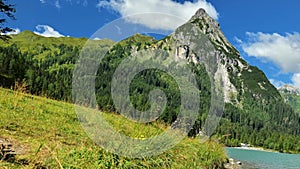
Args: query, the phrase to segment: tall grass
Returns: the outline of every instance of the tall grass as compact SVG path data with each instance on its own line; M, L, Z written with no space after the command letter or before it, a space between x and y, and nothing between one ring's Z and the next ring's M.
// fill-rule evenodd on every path
M18 154L13 162L0 161L0 168L100 168L184 168L221 168L226 160L226 156L225 151L221 145L211 141L201 144L197 139L187 138L170 150L156 157L141 159L131 159L115 155L94 144L84 131L77 119L73 105L66 103L26 94L26 84L17 84L14 91L0 88L0 139L7 139L12 142L14 148ZM104 113L106 120L116 129L130 136L138 139L142 139L163 132L166 127L164 124L156 123L150 125L134 123L121 116L111 113Z

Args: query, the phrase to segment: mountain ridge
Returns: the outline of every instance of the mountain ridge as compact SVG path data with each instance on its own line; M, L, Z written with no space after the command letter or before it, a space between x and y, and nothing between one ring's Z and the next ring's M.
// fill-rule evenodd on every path
M299 117L290 106L285 103L278 91L270 82L262 71L256 67L250 65L242 59L238 51L231 45L226 43L226 39L219 28L215 21L212 24L216 30L210 31L205 31L211 27L206 21L210 22L213 21L201 8L192 19L177 29L168 37L149 45L147 42L138 43L132 42L119 47L118 43L110 52L113 55L107 55L106 58L117 65L121 62L120 59L125 58L132 53L136 53L145 49L161 49L166 51L174 60L183 59L187 59L196 75L203 80L198 79L201 92L201 100L205 101L201 106L203 112L199 114L199 118L189 135L194 135L198 133L203 129L209 110L209 102L211 95L210 88L210 81L205 69L211 69L200 60L205 61L209 58L197 54L195 50L204 49L200 45L208 45L200 42L206 42L210 41L210 49L215 48L206 56L210 56L216 64L211 68L213 76L218 77L224 77L224 88L225 110L220 124L215 133L222 142L229 146L238 146L242 143L248 143L252 145L288 152L290 151L286 149L293 149L299 151L299 146L292 146L288 147L283 145L289 143L298 144L294 139L300 131L299 124ZM141 76L146 77L149 75L157 74L154 80L150 79L136 78L139 80L132 83L132 90L137 89L135 92L136 97L132 96L133 102L138 102L140 98L148 98L146 94L150 89L143 89L138 86L138 81L140 85L147 87L153 81L159 81L163 74L156 72L144 72ZM163 113L161 119L168 122L173 122L176 111L176 101L175 104L168 105L166 111L169 113ZM109 109L115 110L114 105L110 97L99 97L98 102L102 108L108 105ZM107 68L99 71L104 73L111 77L116 67L104 62L103 66ZM104 82L99 80L100 89L105 89L108 95L110 91L109 81ZM147 99L141 104L135 106L141 110L147 110ZM172 94L176 98L178 97L176 93L163 89ZM99 79L105 78L98 73ZM276 141L278 137L282 138L280 142ZM167 84L162 84L162 89ZM221 39L218 43L215 39ZM97 95L101 95L100 91ZM225 38L223 41L221 37ZM165 82L170 80L163 80Z
M198 26L203 34L208 37L208 38L218 51L215 53L217 54L211 57L218 57L217 60L221 61L217 63L223 67L219 67L220 71L224 73L223 76L228 77L226 71L232 76L230 77L236 76L237 78L242 77L242 71L246 71L250 73L255 70L263 74L264 78L261 82L257 82L257 86L262 89L265 88L266 82L268 83L268 87L270 87L275 94L279 97L279 94L274 86L271 84L262 71L257 68L250 65L241 57L239 52L235 48L235 47L231 45L220 29L219 23L217 22L206 13L205 10L200 8L195 14L187 23L195 24L192 29L194 29ZM235 88L238 84L233 83L234 79L232 78L230 79L228 78L225 93L227 89L228 90L236 93L239 92ZM225 98L227 102L228 102L228 98ZM242 83L238 85L242 85ZM222 64L219 63L222 62Z
M93 42L99 47L107 48L108 52L100 63L94 60L90 62L100 64L96 80L96 96L99 109L112 112L116 110L110 94L111 90L111 78L114 72L123 59L138 51L145 50L159 49L168 52L169 56L188 60L199 85L200 91L200 111L194 126L189 135L195 136L203 129L210 105L211 89L210 77L206 70L210 65L204 65L202 61L209 58L198 54L197 50L203 49L201 39L210 44L211 54L206 55L212 57L214 65L211 70L212 77L223 78L224 90L225 109L219 126L213 134L223 143L228 146L239 146L241 142L285 152L300 151L299 137L300 130L299 123L299 117L290 106L286 104L277 90L269 81L263 72L256 67L251 66L241 57L239 53L228 41L222 32L218 23L206 14L201 8L188 22L180 27L172 34L161 40L157 41L142 35L137 35L117 43L102 40ZM9 44L0 44L0 75L9 75L13 81L24 78L27 84L27 89L30 93L49 97L60 100L72 101L72 77L76 61L86 41L74 38L68 38L66 42L58 38L41 38L33 42L28 39L21 38L15 35ZM145 71L135 78L130 86L131 98L137 109L144 110L149 109L148 94L155 86L164 91L171 98L160 120L170 124L176 119L180 97L174 81L162 72L156 71Z

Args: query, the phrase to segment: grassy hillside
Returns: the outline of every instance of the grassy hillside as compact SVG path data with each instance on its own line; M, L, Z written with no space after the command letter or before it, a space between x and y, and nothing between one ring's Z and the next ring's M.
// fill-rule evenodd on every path
M184 139L180 144L167 152L156 157L143 159L130 159L118 156L110 153L93 143L85 133L77 119L73 105L68 103L56 101L44 98L21 93L20 91L24 90L24 86L19 85L18 92L0 88L0 140L6 139L13 143L13 147L17 153L16 159L12 161L0 161L0 168L217 168L221 167L226 160L226 156L225 151L222 146L214 142L209 142L202 144L196 139L188 138ZM118 115L104 113L105 118L116 128L122 128L123 132L130 136L139 138L148 137L164 130L166 126L156 123L149 125L135 124Z
M16 35L11 35L12 37L9 41L9 43L6 43L6 46L9 46L10 44L17 43L19 46L22 52L27 52L29 51L33 53L38 52L41 47L44 46L54 52L54 51L59 52L59 50L54 49L57 48L56 45L61 44L77 46L81 46L82 47L88 39L86 38L77 38L75 39L71 37L66 37L56 38L52 37L46 38L42 36L37 35L30 31L24 31ZM5 42L4 45L5 47Z

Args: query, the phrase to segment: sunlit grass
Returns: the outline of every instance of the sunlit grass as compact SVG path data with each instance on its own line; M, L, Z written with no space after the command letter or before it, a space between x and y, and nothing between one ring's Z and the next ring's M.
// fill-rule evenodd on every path
M7 139L11 141L18 154L14 162L8 162L0 161L0 168L36 168L40 167L53 168L216 168L221 167L226 160L226 156L225 151L222 146L214 142L208 142L201 144L197 139L187 138L170 150L156 157L141 159L131 159L115 155L94 144L92 140L87 136L78 120L72 104L52 100L40 97L23 94L22 86L16 88L19 92L0 88L0 139ZM119 115L111 113L102 113L105 118L116 130L133 138L142 139L162 133L166 129L167 125L156 122L149 124L139 124L129 120Z

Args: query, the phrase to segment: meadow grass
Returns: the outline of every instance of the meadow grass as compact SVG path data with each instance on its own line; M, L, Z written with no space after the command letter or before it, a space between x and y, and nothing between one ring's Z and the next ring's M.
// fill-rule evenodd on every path
M132 159L116 155L109 152L97 145L88 137L77 118L73 104L62 102L40 97L24 94L24 86L17 86L16 91L0 88L0 139L6 139L13 143L13 147L17 153L15 160L9 162L5 161L0 161L0 168L100 168L98 169L107 168L222 168L226 160L226 154L223 146L213 141L201 143L195 138L186 138L173 148L162 154L154 157L141 159ZM139 139L146 138L163 132L167 126L161 123L141 124L133 122L119 115L112 113L103 113L106 120L117 130L129 136Z

